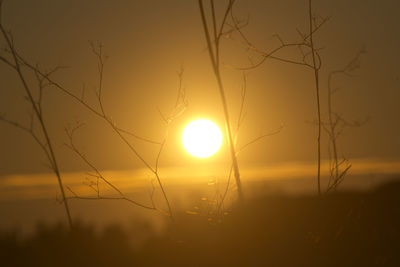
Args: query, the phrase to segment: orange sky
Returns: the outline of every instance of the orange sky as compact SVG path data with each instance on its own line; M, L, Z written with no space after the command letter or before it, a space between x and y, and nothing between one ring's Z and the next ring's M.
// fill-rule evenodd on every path
M87 40L98 40L104 43L105 52L109 57L105 70L104 91L105 107L119 125L145 137L159 140L164 135L163 124L158 109L167 114L174 103L178 79L176 73L183 66L184 70L183 83L187 93L188 109L171 125L168 142L161 158L163 168L209 164L216 165L227 162L226 141L220 153L206 161L199 162L184 152L180 143L180 134L185 124L194 118L205 117L212 119L222 126L222 113L215 81L210 67L196 1L54 1L46 0L34 1L4 1L3 20L5 26L12 31L17 48L26 58L43 66L67 65L71 67L62 71L54 77L77 94L85 84L88 101L93 101L93 90L96 85L96 62L89 49ZM363 46L369 52L361 58L361 68L353 79L339 79L336 84L342 88L337 95L335 108L351 120L371 117L370 121L360 128L346 129L339 141L339 152L351 160L374 158L382 162L400 159L399 89L398 52L400 31L398 25L398 1L317 1L314 8L318 13L332 18L316 37L317 44L322 47L323 65L321 72L322 102L326 99L326 78L329 71L342 67ZM316 158L316 127L309 122L316 118L312 72L297 66L270 61L248 74L246 111L247 115L239 136L239 146L260 135L284 126L279 134L269 137L250 147L239 156L239 162L245 170L251 166L283 166L287 162L314 162ZM143 167L106 125L75 102L55 89L46 91L44 102L46 117L62 171L69 172L81 172L87 167L63 145L67 140L63 128L79 119L87 125L77 134L77 144L101 170L130 170ZM235 11L238 16L251 18L245 32L261 48L272 48L277 44L272 35L279 32L286 41L297 39L296 28L307 29L307 2L286 0L277 2L254 1L239 1ZM24 173L41 173L47 171L43 154L26 134L0 123L0 176ZM4 64L0 64L0 113L27 124L29 110L16 76ZM242 77L240 72L224 68L223 74L234 125L237 118ZM247 64L247 55L236 41L224 40L222 58L223 63L239 65ZM134 141L135 145L147 160L153 163L157 152L155 147ZM323 136L323 157L327 158L327 138Z

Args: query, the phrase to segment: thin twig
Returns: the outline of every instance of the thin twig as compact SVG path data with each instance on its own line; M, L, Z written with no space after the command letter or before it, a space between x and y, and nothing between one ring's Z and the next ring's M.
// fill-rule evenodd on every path
M0 21L0 30L7 44L9 50L12 56L14 62L12 65L16 66L13 68L16 72L22 84L29 101L31 104L35 115L39 123L41 131L44 137L46 146L46 150L49 156L48 157L50 163L57 178L63 201L69 225L72 230L73 226L72 219L71 217L68 202L64 190L64 188L56 158L48 131L41 111L38 107L32 94L31 89L26 80L21 68L19 57L14 45L13 40L11 35L7 33ZM2 3L0 2L0 8Z

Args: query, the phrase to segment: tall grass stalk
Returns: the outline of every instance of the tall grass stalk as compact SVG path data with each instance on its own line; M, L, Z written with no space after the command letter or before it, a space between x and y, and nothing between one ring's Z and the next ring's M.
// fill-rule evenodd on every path
M309 10L308 8L309 16L309 39L312 58L312 67L314 71L314 77L316 94L317 110L317 125L318 129L317 140L317 178L318 194L321 195L321 182L320 184L321 176L321 120L320 96L319 75L319 70L321 66L321 61L319 61L318 67L316 61L316 56L313 37L314 29L313 17L312 12L312 0L309 0Z
M230 0L227 7L226 7L222 22L219 28L217 29L216 17L214 5L214 1L212 0L210 2L211 13L212 19L212 28L210 29L208 25L202 0L198 0L202 24L204 29L208 52L213 70L215 76L217 81L219 94L220 96L224 114L226 128L226 132L228 139L230 150L230 154L234 172L234 174L238 192L238 198L241 203L243 200L243 192L242 188L239 168L237 159L237 155L231 126L231 122L227 103L225 91L222 80L221 76L220 67L220 39L222 35L226 20L234 2L234 0ZM210 32L212 29L214 41L211 41Z
M25 92L27 101L29 102L32 107L31 122L30 127L26 127L16 122L7 119L3 116L0 117L0 120L16 127L29 133L40 146L46 156L51 168L56 175L62 198L70 229L73 229L73 224L67 198L66 197L64 187L56 157L53 147L51 138L48 131L45 120L43 116L42 101L43 90L46 86L42 77L38 76L38 73L34 71L36 77L39 84L39 99L34 99L32 86L28 82L22 70L23 64L20 60L14 45L13 39L10 33L7 32L4 27L1 20L1 13L2 1L0 1L0 31L6 43L6 51L10 54L12 59L10 60L0 55L0 61L1 61L10 67L16 72ZM40 137L34 132L33 125L35 118L39 124L41 134L44 141L40 140ZM58 68L44 75L48 76L55 72Z

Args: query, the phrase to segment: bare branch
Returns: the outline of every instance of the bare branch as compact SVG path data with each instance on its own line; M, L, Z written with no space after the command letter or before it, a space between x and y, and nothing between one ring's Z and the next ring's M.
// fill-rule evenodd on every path
M29 128L20 124L17 122L7 119L4 115L0 115L0 121L1 121L10 125L27 133L34 139L35 143L37 143L45 154L46 157L50 164L50 169L54 170L54 164L50 154L48 150L47 143L41 141L37 135L33 132L33 128L29 127Z
M96 184L89 184L90 187L97 193L97 197L80 197L68 187L69 190L74 194L74 198L81 199L87 199L91 200L98 199L116 199L125 200L141 207L149 209L157 209L153 206L150 206L142 204L131 199L126 197L119 188L110 182L101 173L78 149L75 145L73 141L74 135L76 131L85 124L78 124L74 127L69 129L66 128L65 131L69 139L69 144L64 144L69 148L77 155L78 155L81 160L95 172L95 174L87 174L93 176L97 178ZM100 179L106 184L121 196L116 198L114 197L109 197L101 196L100 193L98 179ZM94 188L93 186L97 186Z
M133 133L129 131L116 126L114 127L120 132L126 134L135 138L142 141L153 144L159 145L163 144L161 142L157 141L156 141L142 137Z
M238 151L238 153L242 151L249 146L266 137L272 136L277 134L281 132L283 128L283 126L280 126L280 127L272 132L265 134L262 135L255 138L241 147Z
M202 0L198 0L202 24L205 36L212 68L218 85L218 89L224 114L226 129L227 134L229 142L230 154L234 170L235 177L236 183L238 187L238 193L239 201L243 201L243 194L241 185L240 174L239 168L236 155L236 147L235 149L233 134L231 126L231 122L224 88L220 72L219 46L219 42L221 35L222 35L226 20L232 8L234 0L230 0L227 7L221 24L219 33L216 39L214 45L215 53L214 55L213 47L209 32L209 28L206 21L205 11ZM211 0L211 4L213 5L213 0Z
M351 164L345 158L339 163L338 156L337 139L346 127L358 127L364 124L368 121L368 117L364 120L358 120L351 122L347 121L342 115L334 111L332 105L333 100L332 100L334 93L339 89L335 88L332 88L333 80L337 75L342 75L350 77L352 76L354 71L360 67L360 55L366 52L362 48L343 68L329 73L327 86L328 90L328 97L327 101L328 109L328 121L326 129L329 136L329 145L330 167L330 174L327 191L335 190L342 181L350 168ZM342 166L346 163L347 165L342 172Z
M45 140L44 144L42 143L35 137L36 135L31 131L33 137L42 147L47 146L43 149L56 176L62 195L65 209L69 225L72 230L73 225L67 200L65 194L63 184L53 148L51 143L51 139L47 130L47 127L41 112L34 99L32 93L31 88L26 79L21 69L20 58L15 48L12 36L9 32L8 34L0 22L0 30L11 54L14 61L15 70L26 94L29 101L33 109L35 115L39 123L41 131Z

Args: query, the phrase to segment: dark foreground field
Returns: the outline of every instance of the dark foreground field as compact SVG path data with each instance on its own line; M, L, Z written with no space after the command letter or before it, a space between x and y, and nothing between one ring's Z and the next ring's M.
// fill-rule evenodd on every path
M203 216L183 213L161 233L154 232L147 224L137 225L137 238L146 239L139 245L134 245L135 236L126 234L119 226L111 226L98 233L92 226L77 223L72 233L64 225L38 225L35 234L29 237L21 238L15 233L1 233L0 238L0 266L6 266L400 266L400 182L383 185L368 193L345 192L326 195L322 197L310 196L271 196L250 200L241 207L234 207L220 223Z

